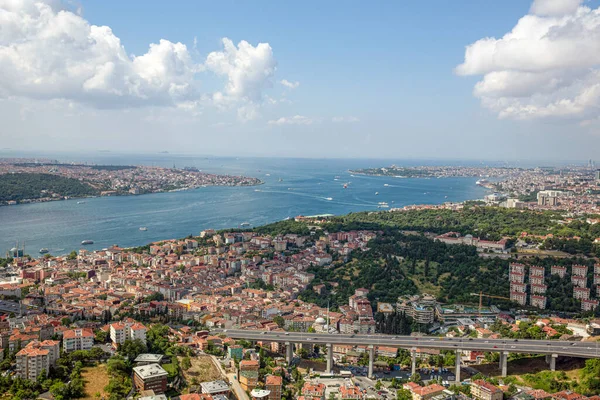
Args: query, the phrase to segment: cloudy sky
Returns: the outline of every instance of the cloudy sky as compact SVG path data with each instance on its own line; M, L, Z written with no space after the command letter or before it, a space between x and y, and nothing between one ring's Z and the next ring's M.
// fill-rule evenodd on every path
M512 159L597 159L600 141L600 0L584 0L420 1L358 2L187 1L167 2L144 1L0 0L0 148L40 150L196 153L216 155L257 156Z

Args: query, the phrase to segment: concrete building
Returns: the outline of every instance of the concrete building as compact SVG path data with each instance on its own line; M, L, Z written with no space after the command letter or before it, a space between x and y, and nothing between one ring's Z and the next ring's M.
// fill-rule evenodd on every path
M89 350L92 348L95 336L91 329L72 329L63 332L63 351L68 352L79 350Z
M162 354L157 354L143 353L145 354L140 354L135 358L134 362L135 362L137 366L141 366L153 364L161 364L162 361L164 357Z
M133 368L133 381L135 386L138 391L151 390L158 394L164 393L167 388L167 380L168 374L159 364L150 364Z
M243 360L239 362L239 377L238 379L243 390L247 391L251 391L257 386L258 382L259 366L259 362L255 360Z
M566 267L554 265L554 266L551 267L551 274L553 275L557 275L561 278L564 278L566 275L567 270Z
M503 393L501 389L494 385L490 383L483 380L474 380L471 385L471 394L475 399L482 400L503 400Z
M54 365L59 356L59 342L57 341L47 340L42 342L37 341L33 341L28 344L16 354L16 375L24 379L32 380L36 380L39 375L44 371L48 375L50 367Z
M208 394L214 397L218 395L222 395L228 397L230 392L230 389L226 382L222 380L216 380L218 381L202 382L201 385L201 392L204 394Z
M281 400L282 394L282 387L283 381L281 376L273 375L267 375L265 379L265 388L270 391L268 398L268 400Z
M127 340L131 340L140 339L144 343L146 343L146 333L147 329L143 324L136 322L118 322L110 325L110 336L112 343L115 348L120 344L124 343Z
M540 309L545 309L546 307L547 299L545 296L533 295L533 293L530 297L530 302L531 306L536 307Z
M519 304L524 306L526 303L526 297L527 297L525 293L511 291L510 296L510 300L515 302Z
M426 386L420 387L422 386L415 387L411 389L412 397L413 400L427 400L432 398L441 394L445 391L445 387L438 384L434 384Z

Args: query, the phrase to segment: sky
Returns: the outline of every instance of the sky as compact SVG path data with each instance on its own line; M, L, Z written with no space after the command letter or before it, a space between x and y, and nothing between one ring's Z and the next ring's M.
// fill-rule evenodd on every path
M594 160L600 144L600 0L406 1L318 1L284 2L262 1L147 1L0 0L0 150L150 153L161 152L229 156L327 157L525 160Z

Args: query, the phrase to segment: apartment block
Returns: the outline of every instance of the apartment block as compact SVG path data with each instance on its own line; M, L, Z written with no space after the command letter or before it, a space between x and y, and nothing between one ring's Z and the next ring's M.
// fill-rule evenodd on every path
M544 267L536 266L531 266L529 272L530 277L536 276L540 277L544 277L545 273L545 269Z
M151 390L156 394L160 394L165 392L167 388L167 383L168 373L159 364L151 364L133 368L133 381L138 391Z
M563 278L565 277L567 272L567 268L562 266L556 266L556 265L551 267L551 274L553 275L557 275L561 278Z
M509 270L511 274L514 273L524 274L525 272L525 265L524 265L520 263L511 263L509 266Z
M573 265L572 268L572 275L576 276L580 276L583 277L587 276L588 268L587 266L581 265Z
M571 279L573 286L581 288L586 288L587 286L587 279L586 277L578 276L572 276Z
M48 375L50 367L54 365L59 356L59 342L57 341L47 340L42 342L37 341L33 341L28 344L16 354L16 375L24 379L32 380L36 380L39 375L44 371Z
M282 394L282 386L283 382L281 376L273 375L268 375L265 379L265 388L270 391L268 398L268 400L281 400Z
M546 293L547 289L547 285L541 284L531 284L531 293L534 294L542 294Z
M503 400L503 391L498 387L490 383L483 380L474 380L471 385L471 393L472 397L478 400Z
M518 283L511 283L510 288L511 292L525 293L526 291L527 286L526 284Z
M110 336L113 346L115 347L123 343L127 340L132 340L139 339L146 344L146 333L147 329L143 324L136 322L118 322L110 325Z
M531 285L543 285L544 281L544 277L536 276L530 276L530 277L529 281Z
M63 333L63 351L68 352L79 350L88 350L92 348L94 339L94 334L91 329L71 329L73 330L68 330Z
M582 300L581 307L582 311L592 311L596 309L599 306L600 302L597 300Z
M531 306L541 309L545 309L547 300L546 296L532 295L530 297L530 302Z
M590 296L590 289L588 288L575 287L573 290L573 296L575 299L588 300L589 300Z
M525 275L522 273L515 272L511 272L509 275L509 281L512 283L524 283L525 279Z
M525 305L526 303L526 294L521 292L515 292L511 291L510 296L510 300L520 304L521 305Z

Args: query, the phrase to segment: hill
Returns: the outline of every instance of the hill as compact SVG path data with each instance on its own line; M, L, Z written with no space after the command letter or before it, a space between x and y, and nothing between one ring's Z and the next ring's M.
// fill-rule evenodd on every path
M31 200L50 197L80 197L92 195L99 193L93 188L87 184L83 183L76 179L41 173L17 173L15 174L6 174L0 175L0 202Z

